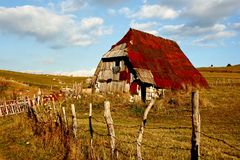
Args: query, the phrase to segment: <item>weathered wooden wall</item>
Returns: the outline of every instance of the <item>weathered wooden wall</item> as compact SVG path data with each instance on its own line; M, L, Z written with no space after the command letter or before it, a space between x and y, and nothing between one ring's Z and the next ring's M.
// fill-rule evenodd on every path
M127 68L125 65L124 60L120 60L119 65L120 69L119 72L115 73L114 73L112 68L117 65L115 61L109 62L103 62L100 67L100 71L98 75L97 81L98 87L100 92L129 92L129 82L128 84L126 80L120 80L120 72L128 69Z

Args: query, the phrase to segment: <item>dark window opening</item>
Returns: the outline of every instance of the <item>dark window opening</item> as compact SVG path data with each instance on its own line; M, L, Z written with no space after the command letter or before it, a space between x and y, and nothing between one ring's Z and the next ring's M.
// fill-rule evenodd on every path
M120 66L120 61L115 61L115 66Z

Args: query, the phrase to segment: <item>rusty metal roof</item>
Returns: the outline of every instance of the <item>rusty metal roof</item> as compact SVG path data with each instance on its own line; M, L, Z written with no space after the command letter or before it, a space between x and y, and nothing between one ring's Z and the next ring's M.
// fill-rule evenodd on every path
M130 29L127 33L119 42L112 46L111 50L107 54L103 55L108 57L115 56L115 51L124 51L124 56L126 51L130 61L137 74L142 82L149 83L161 88L166 88L179 89L188 84L195 86L204 87L208 87L207 81L191 63L182 51L176 42L149 34L144 32L133 29ZM116 54L117 56L120 54Z
M151 70L139 68L134 68L134 70L135 70L137 75L142 82L145 82L151 84L155 84L154 79L154 77L151 71Z

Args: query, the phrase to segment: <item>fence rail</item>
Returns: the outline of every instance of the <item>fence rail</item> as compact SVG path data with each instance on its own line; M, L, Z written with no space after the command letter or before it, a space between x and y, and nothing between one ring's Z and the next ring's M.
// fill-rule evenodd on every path
M6 104L0 105L0 117L2 116L6 116L13 115L25 112L27 111L28 103L26 102L13 102L9 104L4 103Z

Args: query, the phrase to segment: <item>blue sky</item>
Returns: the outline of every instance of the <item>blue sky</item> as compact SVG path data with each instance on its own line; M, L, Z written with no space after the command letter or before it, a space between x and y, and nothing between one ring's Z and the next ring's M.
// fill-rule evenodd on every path
M159 36L177 41L181 48L195 67L209 66L212 64L215 66L225 66L229 63L234 64L240 64L240 12L239 8L240 4L240 0L140 0L136 1L130 0L49 0L28 0L24 1L16 0L0 0L0 69L40 73L84 75L93 73L102 55L110 49L112 45L119 41L126 33L130 27L151 33Z

